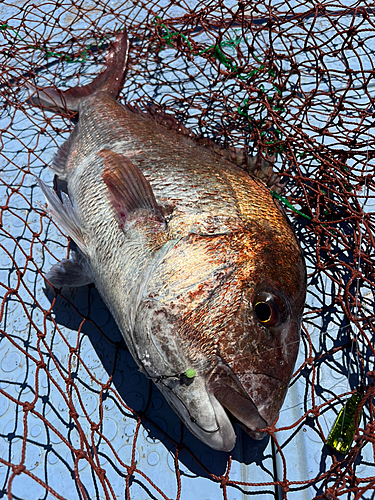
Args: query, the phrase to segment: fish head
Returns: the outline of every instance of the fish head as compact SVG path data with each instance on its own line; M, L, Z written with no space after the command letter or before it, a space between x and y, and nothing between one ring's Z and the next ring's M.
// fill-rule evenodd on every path
M254 439L261 439L266 436L265 429L275 422L285 398L298 353L300 336L301 322L306 292L306 269L299 247L292 232L287 239L273 230L269 231L252 228L251 239L239 253L245 253L248 257L239 264L236 273L236 290L231 291L237 299L235 306L230 306L226 312L227 323L216 342L218 362L207 376L207 387L227 411L232 421L237 421L244 430Z
M294 317L290 301L278 291L273 290L268 287L262 287L253 293L247 293L229 327L218 342L218 357L219 361L208 376L207 386L221 404L253 439L262 439L265 435L264 429L272 425L277 417L285 397L298 353L300 332L300 321Z
M278 236L273 229L268 233L263 228L251 227L232 233L213 236L191 234L174 245L154 267L146 291L142 291L142 300L137 309L135 336L140 363L193 434L212 448L225 451L231 450L235 444L233 421L237 421L255 440L264 437L264 429L273 424L284 400L298 352L302 311L305 299L306 273L300 249L290 228L287 234L291 241L285 241L285 235ZM182 375L189 369L193 369L197 375L189 382Z

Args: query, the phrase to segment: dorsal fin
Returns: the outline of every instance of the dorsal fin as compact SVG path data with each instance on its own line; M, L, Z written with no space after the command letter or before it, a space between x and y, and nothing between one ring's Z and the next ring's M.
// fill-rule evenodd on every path
M285 186L281 181L280 176L277 172L273 170L273 165L275 161L274 157L267 159L263 157L258 153L254 158L247 155L246 148L233 146L225 147L216 143L207 137L197 135L174 116L155 104L149 103L142 109L136 104L126 104L125 108L132 112L154 120L158 124L170 130L173 130L193 140L201 146L211 149L214 153L219 155L234 163L265 183L271 189L278 193L282 192Z
M155 121L155 123L162 125L165 129L174 130L181 134L194 139L196 138L195 134L173 115L167 112L153 103L149 103L145 106L143 110L136 104L131 104L127 103L124 107L130 111L134 113L142 115Z
M104 164L104 169L102 174L102 178L109 190L111 202L116 212L121 227L123 228L126 221L129 221L130 215L137 210L144 210L148 212L150 217L166 225L164 219L158 206L151 186L138 167L125 156L112 151L104 149L97 153L103 160Z

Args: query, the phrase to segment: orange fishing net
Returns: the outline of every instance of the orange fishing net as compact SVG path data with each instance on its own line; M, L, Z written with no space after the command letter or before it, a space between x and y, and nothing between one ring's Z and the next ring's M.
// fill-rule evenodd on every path
M374 458L374 257L375 189L374 181L375 9L369 2L287 2L183 1L175 2L67 1L3 1L0 7L1 101L0 175L1 179L0 266L1 323L0 356L0 499L109 499L276 498L373 498L375 481ZM58 116L28 105L28 84L41 88L54 85L63 89L87 83L102 69L109 43L125 25L131 41L130 64L121 100L144 107L151 103L173 113L198 136L207 137L225 148L238 148L238 162L247 168L246 158L259 154L273 163L283 189L273 191L292 221L306 256L309 284L300 354L285 405L269 439L256 444L237 428L238 442L231 455L212 451L189 434L152 383L139 373L108 311L92 286L61 292L47 288L43 277L53 264L68 255L69 241L43 210L45 202L35 179L40 176L50 186L54 177L47 165L74 126L74 115ZM353 411L357 416L353 446L346 456L332 452L324 443L345 401L362 386L363 394Z

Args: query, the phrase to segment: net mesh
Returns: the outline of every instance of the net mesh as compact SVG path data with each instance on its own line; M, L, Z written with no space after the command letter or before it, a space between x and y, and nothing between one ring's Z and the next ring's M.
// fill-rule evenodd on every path
M375 11L370 2L311 2L153 1L3 1L0 7L1 73L0 157L1 197L0 246L1 341L0 346L0 498L27 498L90 499L203 498L197 485L204 484L210 498L359 498L373 498L374 483L374 252L375 194L374 177ZM240 163L257 154L271 161L283 187L274 191L292 221L306 257L309 281L300 353L288 397L267 445L256 445L238 429L239 442L232 454L213 452L189 435L153 385L138 373L117 328L93 286L58 292L47 287L43 276L55 262L68 255L69 240L47 216L36 176L52 185L51 159L74 126L74 115L60 117L28 105L28 88L53 86L64 89L90 82L102 67L110 40L126 25L131 42L129 69L121 100L142 106L152 103L174 114L199 137L207 137L225 148L238 148ZM346 457L332 453L325 445L328 433L345 401L363 384L363 417L356 431L353 446Z

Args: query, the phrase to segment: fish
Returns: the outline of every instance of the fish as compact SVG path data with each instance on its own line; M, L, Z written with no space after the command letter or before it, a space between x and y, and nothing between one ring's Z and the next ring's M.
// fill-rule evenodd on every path
M38 181L47 201L48 213L75 244L68 257L53 266L45 277L54 288L82 286L93 283L113 316L140 371L152 380L192 434L211 448L228 452L234 448L236 441L235 422L255 439L262 440L273 427L282 406L294 368L299 347L301 324L306 292L306 269L301 249L286 215L266 184L211 148L198 143L175 117L155 107L153 112L119 102L118 95L124 84L130 44L125 29L111 45L106 60L106 67L90 84L61 91L53 87L31 91L31 104L56 113L78 113L78 122L68 139L59 149L51 166L57 178L57 191Z

